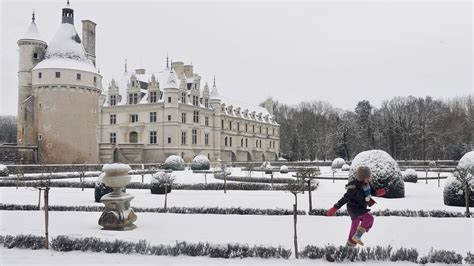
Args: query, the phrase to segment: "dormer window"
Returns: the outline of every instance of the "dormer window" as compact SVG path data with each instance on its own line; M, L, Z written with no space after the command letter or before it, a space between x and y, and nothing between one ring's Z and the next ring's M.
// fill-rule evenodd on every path
M156 91L152 91L151 93L150 91L150 97L149 99L150 103L156 103L157 101L157 93Z
M38 78L41 79L42 77L42 72L39 72L38 74Z
M111 95L110 98L110 104L111 106L115 106L116 104L116 98L117 100L116 95Z
M138 94L136 93L129 93L129 104L137 104L138 102Z

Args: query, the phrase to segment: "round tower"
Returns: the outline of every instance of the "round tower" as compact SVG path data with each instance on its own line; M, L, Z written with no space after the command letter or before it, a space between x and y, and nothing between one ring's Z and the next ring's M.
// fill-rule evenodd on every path
M47 43L41 39L35 20L35 14L33 11L31 23L22 38L18 40L19 52L18 90L18 105L17 128L17 141L18 145L36 145L36 135L34 131L33 111L34 103L34 99L32 91L32 70L44 57Z
M179 122L178 122L181 117L179 117L179 106L178 102L179 96L179 88L178 81L179 77L173 68L173 63L171 68L165 70L163 74L164 78L166 82L163 87L164 99L164 130L165 139L164 148L170 148L170 153L165 155L178 154L178 149L180 141L180 135L181 137Z
M98 138L99 108L102 77L96 69L93 63L88 57L74 26L74 13L68 2L68 6L62 10L62 23L47 48L43 60L32 69L32 87L35 98L35 117L37 128L39 159L41 163L98 163Z

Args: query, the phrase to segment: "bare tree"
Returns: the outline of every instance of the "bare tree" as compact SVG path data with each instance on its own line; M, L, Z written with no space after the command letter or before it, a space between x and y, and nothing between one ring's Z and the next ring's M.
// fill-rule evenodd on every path
M294 225L293 223L294 235L294 240L295 258L299 259L298 258L298 251L297 230L297 213L298 215L297 206L297 194L302 193L305 191L305 183L298 179L296 180L288 183L287 186L287 192L289 192L294 195L293 213L293 217Z
M314 181L320 173L320 171L318 167L304 167L306 168L301 168L297 170L296 177L304 182L308 191L309 205L309 212L313 211L312 210L312 190L314 186Z

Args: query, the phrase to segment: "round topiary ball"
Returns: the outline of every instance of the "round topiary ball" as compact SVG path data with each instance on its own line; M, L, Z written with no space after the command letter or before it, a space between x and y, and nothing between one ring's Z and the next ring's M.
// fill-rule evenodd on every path
M350 165L346 164L345 164L341 167L341 171L349 171L350 169Z
M185 169L185 163L183 159L179 156L175 155L171 155L166 159L164 164L162 168L167 169L175 171L181 171Z
M417 183L418 177L417 172L413 169L406 169L404 173L403 174L403 178L404 182L408 182Z
M210 162L208 158L204 155L198 155L192 160L191 169L194 170L209 170L210 168Z
M283 165L280 167L280 173L285 174L287 174L289 171L287 166Z
M0 164L0 176L9 176L9 172L8 168L4 165Z
M359 153L352 162L349 172L349 182L357 177L355 175L356 169L360 166L366 166L371 169L373 181L373 185L375 189L385 188L388 190L385 197L390 198L403 198L405 193L404 188L404 183L402 179L402 174L397 162L386 152L381 150L370 150Z
M463 185L455 176L459 173L454 173L456 174L451 176L446 180L443 192L443 196L444 204L450 206L465 206L465 189ZM458 164L457 169L469 169L474 167L474 150L465 154L460 160ZM469 182L471 191L474 191L474 179ZM471 196L469 204L472 208L474 205L474 200Z
M332 161L331 168L334 169L338 169L343 168L341 167L345 164L345 160L344 159L339 157L340 158L336 158Z

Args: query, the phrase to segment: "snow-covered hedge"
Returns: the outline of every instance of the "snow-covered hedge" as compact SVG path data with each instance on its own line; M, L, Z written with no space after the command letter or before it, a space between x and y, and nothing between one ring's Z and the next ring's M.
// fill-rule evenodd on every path
M450 206L465 206L465 190L463 184L457 179L455 175L448 177L445 183L443 194L444 204ZM474 150L465 154L460 160L457 167L459 169L469 169L474 167ZM469 203L470 206L474 206L474 200L472 194L474 190L474 177L470 182L471 191L471 195Z
M261 168L268 169L270 169L272 167L270 163L271 162L265 161L264 161L261 166Z
M165 169L169 169L175 171L181 171L185 169L185 163L183 159L179 156L175 155L171 155L166 159L164 164L163 167Z
M209 170L210 168L210 162L206 155L198 155L192 160L191 169L194 170Z
M349 180L352 180L356 178L355 174L356 170L359 166L366 166L371 169L373 180L374 189L387 188L388 190L385 197L390 198L403 198L405 194L404 185L401 172L397 162L387 153L381 150L370 150L359 153L352 162L349 173Z
M157 172L157 173L153 175L151 180L150 189L152 194L163 194L170 193L172 190L172 185L174 184L175 180L174 176L172 174L164 172Z
M349 171L350 169L350 165L346 164L345 164L341 167L341 171Z
M102 180L105 175L105 173L101 173L95 182L94 193L95 202L100 202L101 198L105 195L112 192L113 190L112 188L105 185Z
M334 169L338 169L342 168L342 166L346 163L344 159L342 158L336 158L332 161L331 168Z
M289 170L287 166L286 165L282 165L280 168L280 173L285 174L289 172Z
M403 178L404 182L408 182L417 183L418 179L418 177L417 172L413 169L406 169L404 173L403 174Z
M1 177L5 176L9 176L9 172L8 168L4 165L0 164L0 175Z

